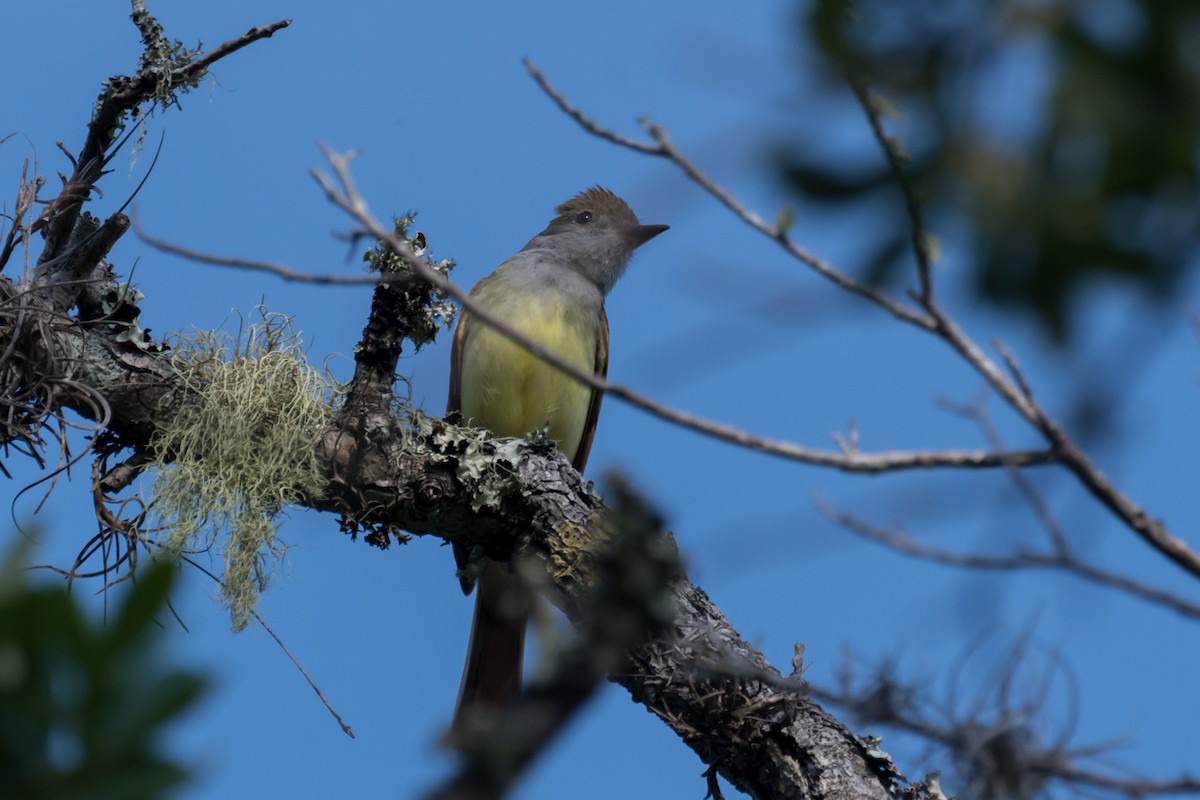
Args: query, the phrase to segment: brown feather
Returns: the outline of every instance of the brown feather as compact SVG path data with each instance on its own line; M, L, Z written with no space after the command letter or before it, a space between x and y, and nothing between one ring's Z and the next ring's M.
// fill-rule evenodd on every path
M521 687L526 620L524 615L507 616L498 610L508 605L501 593L512 590L509 585L512 579L501 564L492 564L482 573L476 598L465 665L452 723L453 728L460 728L465 714L480 709L495 709L503 706L519 693Z
M579 445L572 463L576 470L581 473L584 471L594 439L604 393L592 388L586 420ZM603 378L607 378L609 349L609 324L603 304L600 310L594 367L594 373Z
M469 314L465 308L461 309L452 344L450 378L447 405L447 415L461 412L461 371L464 346L467 335Z
M450 378L447 405L447 415L461 413L462 377L461 373L464 348L470 326L468 311L465 308L461 309L452 344ZM468 576L467 570L470 552L466 546L455 541L451 546L458 573L460 586L464 595L469 595L475 587L475 579Z
M639 220L625 201L606 188L595 186L580 193L556 207L555 211L557 215L555 222L566 222L582 211L590 211L610 225L637 225Z

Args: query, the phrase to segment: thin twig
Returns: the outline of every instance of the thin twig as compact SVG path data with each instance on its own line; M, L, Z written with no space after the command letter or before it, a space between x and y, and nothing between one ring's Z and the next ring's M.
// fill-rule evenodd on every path
M827 518L847 531L900 553L934 563L952 567L994 571L1012 571L1030 569L1054 569L1125 592L1146 601L1160 605L1191 619L1200 619L1200 606L1156 587L1084 562L1069 553L1037 552L1018 551L1008 555L987 555L957 552L926 544L901 531L873 525L844 510L836 509L818 500L817 509Z
M353 275L339 275L301 272L282 264L245 258L223 256L190 249L152 236L142 226L136 207L131 212L131 219L135 235L146 244L159 251L200 263L266 273L279 277L287 281L318 285L357 286L372 286L384 283L412 282L412 276L393 273L382 275L367 274Z
M1063 557L1071 557L1072 553L1065 533L1050 509L1045 499L1029 479L1024 471L1015 467L1010 467L1006 470L1010 479L1023 497L1049 537L1056 553ZM943 406L949 408L954 412L971 420L979 427L990 447L1003 448L1003 439L987 413L984 403L985 396L964 407L944 403Z
M881 115L882 98L872 95L867 85L862 80L850 79L851 87L867 119L873 134L883 152L892 174L903 194L910 221L910 236L912 249L916 263L920 289L918 300L925 306L932 300L933 292L931 242L923 221L922 204L903 164L909 159L897 140L887 134L883 127Z
M340 727L350 738L356 738L352 729L334 708L311 677L281 639L265 621L257 611L251 610L251 614L285 654L312 689L329 712L333 716Z
M344 732L352 738L356 738L351 727L345 722L300 663L274 631L256 611L251 610L251 614L276 643L293 664L298 671L313 690ZM181 554L180 559L197 569L224 588L224 581L218 576L191 558Z

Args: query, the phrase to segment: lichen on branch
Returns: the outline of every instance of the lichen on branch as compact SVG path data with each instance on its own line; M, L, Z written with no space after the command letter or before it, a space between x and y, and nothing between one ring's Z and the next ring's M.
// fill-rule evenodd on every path
M235 336L223 331L198 331L174 344L172 358L181 380L192 385L198 401L160 425L151 446L156 474L151 505L156 539L170 552L181 553L218 547L224 563L222 598L230 610L235 631L244 627L270 575L272 564L285 554L285 544L278 534L276 518L289 503L320 497L327 478L315 448L341 389L332 379L309 365L289 318L258 308L259 320Z

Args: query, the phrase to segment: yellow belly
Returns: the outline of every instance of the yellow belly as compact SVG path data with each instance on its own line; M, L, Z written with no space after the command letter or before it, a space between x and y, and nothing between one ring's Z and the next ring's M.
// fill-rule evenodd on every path
M489 429L498 436L517 437L548 427L549 434L570 461L574 459L582 437L591 397L591 389L545 363L481 323L472 320L472 331L464 344L461 367L461 413L470 424ZM561 305L543 300L536 307L514 308L512 303L506 303L503 316L514 326L535 340L552 348L569 361L588 371L595 370L596 327L587 325L586 314L567 314Z

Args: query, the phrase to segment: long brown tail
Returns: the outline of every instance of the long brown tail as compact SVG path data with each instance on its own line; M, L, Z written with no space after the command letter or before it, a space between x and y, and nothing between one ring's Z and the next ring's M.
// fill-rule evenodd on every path
M484 707L498 708L506 704L520 691L526 618L504 613L505 607L512 605L511 598L504 598L510 590L508 583L512 579L500 564L488 564L480 575L468 650L452 726L458 728L469 710Z

